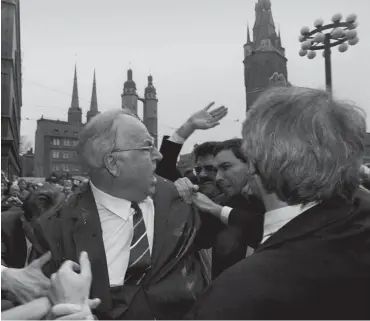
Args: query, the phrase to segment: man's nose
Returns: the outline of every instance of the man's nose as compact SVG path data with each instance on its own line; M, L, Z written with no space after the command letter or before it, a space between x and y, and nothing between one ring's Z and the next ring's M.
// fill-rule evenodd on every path
M223 180L223 176L221 172L222 171L217 171L215 179L216 179L216 182L219 182Z
M154 147L153 152L153 157L152 157L156 162L160 162L163 158L163 156L156 147Z

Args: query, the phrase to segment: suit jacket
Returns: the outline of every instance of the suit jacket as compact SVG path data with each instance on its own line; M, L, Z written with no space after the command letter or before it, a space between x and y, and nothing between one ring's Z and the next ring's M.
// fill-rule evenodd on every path
M1 245L2 249L1 254L2 264L14 268L23 268L26 260L27 252L27 248L25 236L22 225L21 217L24 213L20 207L13 207L6 211L1 214Z
M262 239L263 233L264 213L264 209L260 201L254 198L248 200L240 194L238 194L229 199L225 205L234 209L230 212L228 227L218 221L219 227L213 240L212 261L212 280L225 270L246 257L247 247L255 249Z
M182 318L193 304L197 296L205 288L206 284L198 252L199 248L196 243L196 236L200 228L200 219L195 209L181 200L174 185L158 176L156 191L154 198L155 212L154 235L152 258L152 268L142 281L141 286L132 291L128 291L125 299L126 307L123 318L128 319L153 319ZM58 269L65 260L77 261L80 251L87 251L91 262L93 279L91 290L91 297L99 297L102 301L95 314L104 317L112 308L112 304L105 252L100 221L94 198L89 186L86 190L76 195L72 195L58 211L46 213L39 219L36 231L41 244L45 251L50 250L52 254L52 261L45 271L49 275Z
M221 274L204 293L187 317L191 319L370 319L370 193L360 190L352 203L336 200L328 201L311 208L288 223L259 247L255 253Z

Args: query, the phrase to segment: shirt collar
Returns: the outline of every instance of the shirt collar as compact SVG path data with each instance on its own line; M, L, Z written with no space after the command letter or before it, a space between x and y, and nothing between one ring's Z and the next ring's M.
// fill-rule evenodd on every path
M90 180L90 183L93 194L95 201L98 205L102 206L111 212L119 216L123 219L126 220L129 218L130 214L131 202L127 200L123 199L117 198L106 193L95 187L93 183Z
M264 235L268 235L274 233L283 226L296 217L309 209L317 204L315 201L306 205L300 205L302 204L297 205L287 206L269 211L265 213L264 230Z

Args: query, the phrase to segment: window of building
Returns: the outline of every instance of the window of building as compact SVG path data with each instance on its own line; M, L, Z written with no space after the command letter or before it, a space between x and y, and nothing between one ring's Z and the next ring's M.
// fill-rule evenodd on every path
M78 140L73 140L72 142L72 146L77 146L78 144Z
M68 134L68 130L66 130L65 129L64 134Z
M52 151L52 158L59 158L59 151Z
M73 151L72 154L72 158L76 159L77 157L77 152Z
M68 172L70 169L69 168L69 164L63 164L63 170Z
M68 152L63 152L63 157L64 159L68 159L69 157Z
M52 170L55 171L59 171L60 169L60 168L59 164L52 164Z
M64 146L70 146L70 142L71 143L69 139L64 139Z
M73 135L76 137L78 137L78 132L74 132Z
M52 144L56 146L59 146L60 144L60 139L56 138L53 138Z
M57 134L59 134L59 129L54 129L54 132Z

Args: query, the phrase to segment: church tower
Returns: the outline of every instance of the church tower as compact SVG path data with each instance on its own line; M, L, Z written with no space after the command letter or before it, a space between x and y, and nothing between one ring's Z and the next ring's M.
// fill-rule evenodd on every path
M153 78L150 74L148 77L148 84L145 90L144 104L143 121L147 128L149 132L155 139L155 146L157 146L158 140L158 121L157 108L158 102L156 94L156 90L153 84Z
M91 100L90 109L87 113L87 122L89 122L91 118L92 118L98 114L99 114L97 100L96 84L96 80L95 69L94 71L93 82L92 95Z
M282 46L280 35L277 35L271 10L271 4L270 0L259 0L255 5L255 12L256 18L253 30L253 41L251 41L249 27L247 29L247 41L244 47L244 72L246 93L247 111L263 90L269 86L269 78L276 72L284 75L287 81L287 60L285 56L285 50Z
M82 111L79 105L78 89L77 82L77 75L76 64L75 66L74 79L72 97L71 105L68 111L68 122L74 124L81 124L82 122Z
M134 81L133 80L132 71L130 68L127 72L127 80L124 84L123 92L121 96L122 98L122 108L126 108L137 114L137 110L138 96L136 92L136 85Z

